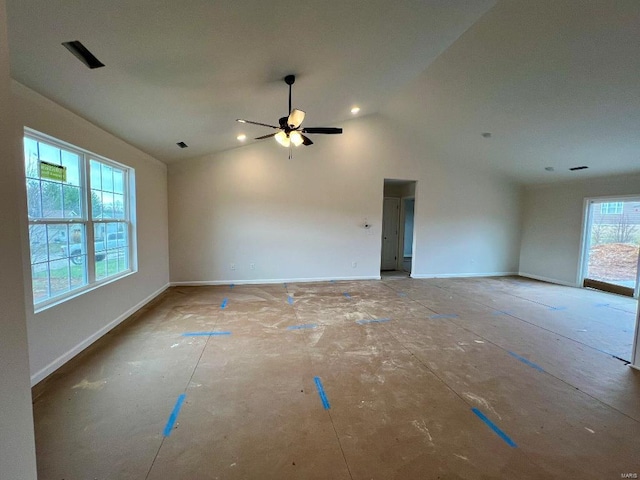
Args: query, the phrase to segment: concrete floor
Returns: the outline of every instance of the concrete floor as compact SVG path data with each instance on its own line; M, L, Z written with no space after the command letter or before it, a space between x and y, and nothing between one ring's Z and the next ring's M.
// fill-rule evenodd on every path
M376 281L229 287L175 287L33 389L39 480L146 479L552 479L559 478L616 479L627 473L640 473L640 373L604 352L622 352L632 340L635 300L592 291L550 285L514 277L501 278L417 280L399 277Z

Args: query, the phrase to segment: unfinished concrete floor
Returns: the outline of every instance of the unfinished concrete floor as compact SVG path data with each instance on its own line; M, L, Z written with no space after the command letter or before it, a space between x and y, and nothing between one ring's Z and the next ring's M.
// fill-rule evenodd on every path
M627 473L640 473L640 373L608 354L625 343L611 331L632 328L636 303L631 299L510 277L506 278L417 280L413 279L257 286L177 287L166 291L159 299L33 389L39 480L146 479L551 479L559 478L616 479Z

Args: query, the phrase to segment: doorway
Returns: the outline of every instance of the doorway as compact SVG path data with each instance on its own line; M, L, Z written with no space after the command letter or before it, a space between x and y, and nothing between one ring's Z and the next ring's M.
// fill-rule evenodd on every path
M621 198L591 199L586 200L586 225L583 242L582 286L637 298L639 293L640 237L640 197L619 197Z
M414 222L416 181L406 180L384 179L383 204L382 234L381 245L381 272L396 272L405 276L412 272L414 255Z

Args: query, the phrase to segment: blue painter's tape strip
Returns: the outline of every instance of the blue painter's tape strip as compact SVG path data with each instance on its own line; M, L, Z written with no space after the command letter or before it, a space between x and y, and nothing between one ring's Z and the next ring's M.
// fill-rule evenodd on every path
M221 305L220 306L221 309L225 309L227 305L228 301L228 298L225 297L222 301Z
M498 427L490 420L477 408L472 408L473 413L476 415L486 424L501 438L507 443L510 447L517 448L517 444Z
M287 300L290 305L293 305L294 304L294 300L292 296L289 295Z
M511 314L507 311L497 310L493 312L492 315L498 316L501 315L509 315Z
M561 306L559 307L549 307L549 310L556 311L560 311L568 309L566 308L568 307Z
M231 285L230 283L230 287L232 290L235 286L236 285L232 283Z
M301 325L295 325L287 327L287 330L291 330L308 329L312 329L317 327L317 324L303 324Z
M390 320L390 318L383 318L379 319L361 320L357 320L356 323L362 325L374 323L380 323L389 322Z
M544 372L544 369L538 365L523 357L513 352L509 351L508 352L509 354L523 363L541 372Z
M330 409L330 405L325 393L322 383L320 378L316 376L315 378L314 376L314 381L324 408L326 410Z
M397 294L401 297L407 297L407 293L401 292L400 292Z
M335 280L330 280L330 283L335 283Z
M351 297L351 295L347 292L343 292L343 294L346 298L350 299Z
M231 335L231 331L212 331L210 332L186 332L181 335L183 336L222 336Z
M441 319L454 318L458 318L458 315L456 314L434 314L436 315L432 315L428 318L433 319Z
M607 307L611 305L608 303L598 303L593 306L598 307Z
M166 437L170 436L178 417L181 408L187 395L183 393L179 396L173 409L166 424L164 429L163 434Z

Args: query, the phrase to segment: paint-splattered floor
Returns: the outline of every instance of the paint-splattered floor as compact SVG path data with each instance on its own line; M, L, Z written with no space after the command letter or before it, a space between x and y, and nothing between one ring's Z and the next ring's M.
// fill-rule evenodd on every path
M640 373L612 356L630 357L636 302L627 298L513 278L415 280L411 279L260 286L176 287L33 389L39 480L134 479L549 479L553 478L616 479L627 473L640 473Z

